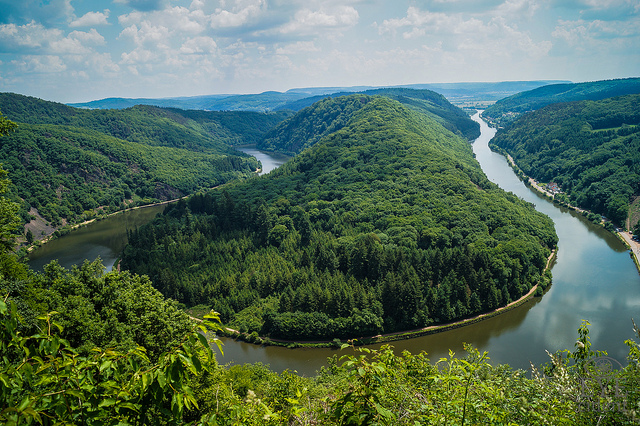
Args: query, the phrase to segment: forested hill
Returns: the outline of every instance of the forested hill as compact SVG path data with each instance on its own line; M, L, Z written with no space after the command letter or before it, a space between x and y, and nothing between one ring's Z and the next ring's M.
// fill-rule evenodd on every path
M226 322L243 330L284 339L327 339L362 336L414 328L463 317L498 307L520 297L539 281L548 256L557 239L550 219L534 210L533 206L503 191L486 179L466 140L451 133L429 117L417 113L389 98L354 95L346 101L363 104L342 129L332 132L269 175L192 197L169 208L162 217L131 235L120 266L148 276L162 293L188 305L205 304L220 312ZM325 102L345 103L343 98Z
M569 84L554 84L519 93L498 101L483 112L483 118L497 125L505 125L523 114L554 103L587 100L600 100L612 97L640 93L640 78L628 78Z
M286 117L286 113L264 114L248 112L214 112L174 110L143 106L122 110L83 110L16 94L2 93L0 97L0 110L8 118L18 123L17 130L3 137L0 149L0 162L9 173L14 199L21 200L22 218L25 223L42 215L44 222L34 222L31 238L38 239L46 221L52 227L93 217L99 211L113 211L128 206L175 198L252 174L259 165L255 159L233 149L230 144L253 143L267 130Z
M284 121L265 134L264 139L258 143L258 148L294 155L316 143L325 136L334 132L347 125L352 116L369 102L372 96L382 96L394 99L407 106L419 112L426 114L452 132L470 139L479 136L479 127L477 123L471 120L465 112L449 103L443 96L428 90L400 89L381 89L368 91L354 95L337 94L337 96L308 98L293 106L293 109L307 105L304 109L294 116Z
M588 101L554 104L521 117L506 129L499 131L492 141L493 145L512 155L519 167L528 175L542 182L557 182L572 204L605 215L620 225L624 225L632 198L640 194L640 95L629 95L597 101Z

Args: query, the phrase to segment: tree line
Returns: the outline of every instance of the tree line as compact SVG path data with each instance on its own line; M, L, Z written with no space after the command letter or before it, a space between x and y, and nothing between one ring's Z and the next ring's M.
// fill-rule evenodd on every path
M125 207L172 199L236 179L251 176L259 166L259 161L231 147L237 144L255 143L264 132L290 114L276 113L186 111L145 106L138 106L123 110L84 110L11 93L0 93L0 109L18 124L16 129L5 137L0 150L0 161L12 177L13 185L11 191L13 199L21 202L21 219L27 224L32 218L29 213L33 207L54 227L89 219L101 212L112 212Z

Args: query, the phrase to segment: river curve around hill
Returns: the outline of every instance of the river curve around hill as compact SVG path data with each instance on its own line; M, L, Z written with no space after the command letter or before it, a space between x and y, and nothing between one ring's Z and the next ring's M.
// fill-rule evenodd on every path
M631 317L640 323L640 277L626 247L613 235L602 228L592 224L573 211L559 207L526 186L519 180L508 165L505 158L489 150L488 143L495 133L476 115L472 118L481 124L481 136L472 144L475 154L488 178L503 188L536 205L537 209L553 218L559 238L558 255L552 270L554 283L543 297L534 299L513 310L468 326L436 334L392 343L397 350L408 350L414 353L427 351L432 362L447 355L450 348L460 354L464 341L484 351L488 351L492 363L509 363L512 367L527 369L531 363L538 365L549 360L546 352L573 348L581 321L585 318L591 322L590 333L593 349L606 351L624 365L627 352L624 340L633 337ZM66 267L100 256L109 270L126 241L126 230L134 228L152 219L163 207L139 209L136 217L128 216L130 212L114 216L82 228L47 244L33 253L31 264L37 270L54 258ZM279 347L262 347L224 338L224 356L218 355L220 363L263 362L276 371L290 369L306 375L313 375L321 366L326 365L326 357L344 352L328 349L290 349ZM270 165L268 153L260 153L264 171L282 164L281 158L274 158Z
M558 255L552 270L554 283L542 298L536 298L513 310L471 325L441 333L393 343L398 352L405 349L414 353L426 351L432 361L448 355L449 349L462 353L463 342L469 343L483 351L488 350L492 363L508 363L515 368L528 369L531 363L538 365L548 361L546 350L553 352L564 349L573 349L579 327L583 318L591 322L590 335L593 349L606 351L624 365L627 351L624 341L633 337L631 318L640 323L640 277L626 247L613 235L600 226L594 225L572 210L559 207L526 186L515 175L504 157L491 151L487 144L496 132L490 128L476 115L472 118L481 124L481 135L473 144L474 152L488 178L501 187L536 205L537 210L549 215L554 221L559 238ZM326 357L342 352L329 349L289 349L278 347L263 347L223 338L225 354L218 359L223 363L263 362L277 371L291 369L310 376L326 362Z

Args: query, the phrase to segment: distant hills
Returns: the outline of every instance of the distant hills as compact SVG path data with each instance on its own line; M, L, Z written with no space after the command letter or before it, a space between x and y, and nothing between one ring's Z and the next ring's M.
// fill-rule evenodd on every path
M582 101L552 104L522 116L497 133L492 142L492 148L497 148L511 155L525 174L545 183L556 182L563 193L556 195L557 199L606 216L620 226L626 226L631 202L640 195L640 94L615 97L596 101ZM610 91L617 91L607 82L598 85L577 87L572 93L590 93L588 87ZM634 81L625 81L625 87L631 87ZM628 226L633 229L634 222Z
M500 100L483 111L483 118L495 125L503 126L525 113L536 110L552 103L588 100L599 100L617 96L640 93L640 78L628 78L624 79L618 79L579 83L550 84L510 96Z
M141 104L175 108L220 111L238 110L263 112L281 109L289 109L297 111L328 95L337 94L353 93L385 88L401 88L421 90L425 89L434 91L443 95L452 103L483 101L496 101L516 93L553 83L568 83L565 81L541 80L539 81L526 81L474 83L445 83L419 84L385 87L360 86L338 87L299 88L281 92L270 91L258 94L249 94L241 95L235 94L151 99L153 98L109 98L80 103L72 103L68 105L80 108L103 109L121 109ZM296 102L306 98L316 98L301 104Z

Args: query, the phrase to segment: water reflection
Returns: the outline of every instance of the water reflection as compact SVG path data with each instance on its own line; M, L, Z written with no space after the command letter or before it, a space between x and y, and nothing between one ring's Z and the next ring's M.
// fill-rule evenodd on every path
M132 230L150 221L159 213L163 211L166 206L151 206L119 213L75 230L68 234L47 243L30 254L29 259L29 266L36 271L42 271L43 266L56 259L60 265L66 268L70 268L74 265L83 263L85 259L91 261L100 257L107 270L111 270L120 253L124 248L127 242L127 231Z
M258 174L261 175L266 174L288 161L291 157L282 154L274 153L268 153L258 150L253 147L237 147L237 149L245 153L254 157L261 162L262 168Z

